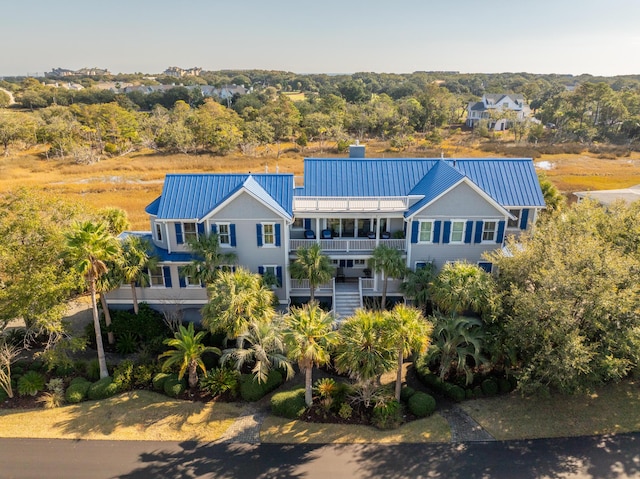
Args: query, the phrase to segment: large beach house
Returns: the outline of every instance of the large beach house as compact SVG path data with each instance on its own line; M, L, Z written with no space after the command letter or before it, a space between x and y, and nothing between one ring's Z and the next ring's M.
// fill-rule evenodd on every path
M330 303L337 314L347 314L362 303L363 297L381 295L382 278L368 269L367 263L375 247L384 244L400 251L412 270L432 262L438 269L448 261L464 260L476 263L490 272L492 265L483 260L482 253L501 248L507 235L518 235L532 226L538 213L545 205L532 160L507 158L473 159L399 159L365 158L363 145L353 145L348 158L305 158L303 183L298 185L291 174L167 174L161 195L145 209L150 217L151 232L131 232L149 238L159 259L158 267L150 272L150 285L137 291L138 299L157 309L178 309L195 316L207 299L205 287L184 274L183 267L192 260L187 240L216 232L222 249L236 254L236 264L260 274L271 273L277 280L274 290L282 306L307 300L309 294L308 283L290 278L289 266L298 248L318 243L335 267L335 278L315 291L317 296ZM131 288L123 287L109 294L110 304L125 307L132 305ZM389 280L388 295L400 297L400 279Z

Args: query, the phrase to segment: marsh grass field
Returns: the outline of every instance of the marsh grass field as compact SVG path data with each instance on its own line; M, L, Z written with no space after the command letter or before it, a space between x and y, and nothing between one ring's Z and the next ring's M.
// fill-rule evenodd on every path
M204 154L162 154L148 150L106 159L90 165L77 164L70 160L46 160L38 149L16 152L7 157L0 157L0 194L21 187L49 192L70 201L84 203L90 208L110 206L120 207L128 213L133 230L148 230L148 217L143 209L161 193L163 178L168 173L254 173L273 172L290 173L296 176L296 183L300 185L303 172L303 157L346 157L346 153L336 153L333 143L327 142L323 150L314 142L302 151L292 143L280 145L281 155L277 156L277 147L273 145L260 151L255 158L236 153L223 156ZM622 156L600 152L591 153L586 146L580 153L536 155L535 162L552 182L570 198L573 191L625 188L640 183L640 153L627 151ZM439 157L441 153L446 158L499 157L504 155L480 150L480 142L470 140L469 134L459 133L448 137L437 148L425 149L416 148L405 151L392 151L386 142L366 141L367 157ZM509 153L509 146L506 142L502 150Z

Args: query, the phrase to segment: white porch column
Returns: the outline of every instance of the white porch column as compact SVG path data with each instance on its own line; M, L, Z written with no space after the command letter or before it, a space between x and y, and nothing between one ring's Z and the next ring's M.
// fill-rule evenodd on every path
M315 218L316 228L315 226L315 231L316 243L319 244L320 244L321 233L320 224L320 218Z

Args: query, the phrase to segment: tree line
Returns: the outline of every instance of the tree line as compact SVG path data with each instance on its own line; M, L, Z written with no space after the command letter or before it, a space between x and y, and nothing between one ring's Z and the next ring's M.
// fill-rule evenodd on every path
M185 85L147 94L139 92L121 93L89 87L82 90L56 88L31 78L16 83L1 81L0 87L13 92L16 99L16 109L0 109L0 139L6 156L12 147L47 145L46 157L72 157L81 162L93 162L106 155L120 155L141 147L187 153L206 151L221 155L238 150L250 156L261 146L294 141L303 149L312 140L323 149L328 146L342 150L353 138L389 140L391 147L402 150L410 146L429 148L439 144L447 127L459 127L466 114L466 105L484 93L520 93L529 102L538 122L512 122L516 141L584 142L603 141L633 146L640 135L640 79L634 76L606 78L519 74L474 75L421 73L402 75L362 73L350 75L297 75L285 72L248 71L244 72L218 72L218 76L195 77L183 81L219 83L240 82L252 88L248 94L222 100L203 97L200 89L190 89ZM287 97L287 91L303 91L304 97ZM490 136L485 125L481 125L476 134ZM8 100L0 96L0 106L8 106Z

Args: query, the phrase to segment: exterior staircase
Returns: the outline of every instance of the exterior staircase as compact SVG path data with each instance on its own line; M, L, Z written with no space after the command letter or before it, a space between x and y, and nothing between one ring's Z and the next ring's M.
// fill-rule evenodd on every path
M339 322L354 314L355 310L361 307L360 295L359 292L341 292L336 289L335 298L335 303L333 308L335 317Z

